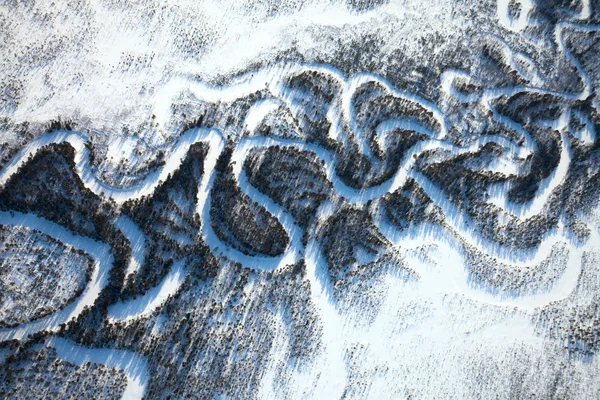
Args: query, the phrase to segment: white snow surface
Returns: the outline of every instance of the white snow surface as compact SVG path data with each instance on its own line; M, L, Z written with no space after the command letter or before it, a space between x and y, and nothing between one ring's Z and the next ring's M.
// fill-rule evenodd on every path
M183 282L186 272L184 261L177 261L171 268L168 273L156 287L152 288L143 295L131 300L124 302L120 302L109 306L107 317L111 323L119 322L126 322L138 318L146 316L162 305L169 297L175 295Z
M520 92L550 93L542 89L519 86L485 91L479 96L465 95L452 88L453 79L465 75L460 71L447 71L440 82L441 90L461 103L481 102L496 118L522 136L522 144L494 135L477 138L463 147L448 142L444 116L437 106L417 96L394 89L384 78L373 74L358 74L350 78L327 66L274 65L244 75L226 85L206 83L245 69L251 62L270 59L278 49L298 46L303 53L326 54L334 44L313 41L314 27L338 29L342 38L355 31L381 25L386 46L397 45L398 40L413 41L426 32L459 30L467 22L448 18L449 0L432 3L414 0L403 5L392 1L373 11L354 13L341 3L317 1L273 15L259 3L235 2L204 3L208 11L198 16L185 1L162 24L148 17L148 24L132 25L126 11L107 10L99 1L91 9L91 35L98 47L92 54L60 56L62 70L52 63L28 72L23 101L13 109L1 110L16 121L53 119L58 109L62 116L85 115L92 129L107 128L108 133L117 131L120 124L134 125L153 113L159 128L140 133L148 141L160 145L175 134L168 130L173 99L185 90L209 102L227 102L258 90L268 89L274 98L252 106L243 124L249 135L236 143L232 157L235 181L243 192L275 216L291 238L288 247L280 257L250 257L222 243L211 229L209 212L215 164L226 143L219 129L194 128L181 135L166 154L165 165L150 172L141 183L127 189L103 183L90 164L87 134L64 130L47 133L28 143L0 172L1 187L30 156L49 143L69 142L75 149L76 172L86 187L119 203L151 194L163 180L180 166L191 144L201 142L209 146L196 209L202 220L202 238L213 252L255 270L274 270L304 258L312 297L323 326L323 347L310 365L290 370L284 383L276 379L287 344L282 320L274 327L275 340L258 395L263 398L341 398L356 375L368 378L369 385L360 392L349 392L348 397L375 398L412 397L411 389L420 388L416 396L423 398L468 398L468 383L478 378L478 366L495 372L498 382L489 386L492 392L506 388L512 377L509 368L528 375L541 363L548 367L529 378L534 386L552 378L552 371L566 361L586 384L582 393L570 393L578 399L600 391L596 376L600 363L597 357L587 361L569 360L560 345L534 331L532 316L541 307L567 299L579 284L583 254L600 251L600 227L591 220L592 235L583 243L574 239L563 224L547 234L537 248L518 251L485 239L473 229L474 223L444 195L443 191L413 169L414 156L433 149L443 149L454 155L473 151L492 141L504 147L503 161L493 166L499 173L519 173L519 161L536 149L528 133L495 113L490 100ZM419 278L411 281L390 273L384 276L385 300L372 325L361 324L361 309L346 315L336 304L319 243L312 238L302 246L302 232L288 212L249 184L242 167L250 149L277 145L309 151L323 161L326 174L337 196L352 205L363 206L399 188L411 177L443 213L446 228L425 224L400 233L380 215L374 222L386 239L397 249ZM307 68L324 71L343 84L343 93L327 114L336 118L330 132L331 139L342 140L338 122L347 122L364 156L373 157L364 134L356 124L351 95L365 82L377 82L395 96L418 104L432 113L442 128L436 132L406 120L388 120L377 129L380 147L396 127L411 128L429 137L409 150L395 176L380 185L360 191L347 186L335 173L335 164L327 149L292 139L252 136L264 118L283 104L292 108L280 82L285 75ZM51 316L11 329L0 329L0 340L21 339L42 330L54 331L92 304L106 283L106 274L112 263L107 246L75 235L57 225L30 214L1 212L0 223L33 228L89 253L97 263L91 280L81 297ZM464 244L517 268L538 264L547 258L557 243L568 248L568 262L561 276L551 285L516 297L494 293L470 285L465 264ZM126 371L129 383L124 398L142 398L148 380L145 359L126 350L88 349L54 336L46 344L56 348L60 358L73 363L95 362ZM567 138L569 134L593 142L596 134L588 125L580 132L570 132L564 120L554 121L561 138L561 160L553 173L542 182L531 203L514 205L506 199L507 187L496 187L488 200L506 213L524 220L542 213L553 191L564 182L572 157ZM126 322L149 315L179 290L186 275L185 260L178 260L158 286L130 301L109 306L108 318L114 322ZM126 276L138 270L144 261L144 237L131 221L121 216L115 222L134 247ZM174 37L167 31L174 28L193 29L191 37L204 37L211 45L199 55L172 52ZM533 22L527 17L534 2L522 0L520 17L510 18L507 1L498 0L497 16L503 27L519 33ZM565 48L561 31L568 24L558 24L555 39L565 58L577 68L585 85L580 93L552 93L568 98L586 99L593 87L576 59ZM44 74L49 74L58 86L55 95L42 101L34 89L44 85ZM131 144L123 138L108 150L115 159L132 159ZM85 72L77 92L65 83L78 67ZM153 60L139 67L123 67L129 56ZM324 203L319 210L322 219L336 211L337 204ZM588 18L592 3L587 0L577 18ZM68 32L74 22L67 21L65 26L46 29ZM43 28L29 41L35 41L47 33ZM76 101L82 98L101 99L100 103ZM515 361L515 353L522 354L527 361ZM15 42L29 31L25 27ZM196 17L201 22L186 25Z
M145 245L145 236L130 218L122 214L117 219L115 222L115 226L121 230L125 237L129 240L131 251L131 257L128 264L124 279L127 280L130 275L138 271L144 263L146 250Z

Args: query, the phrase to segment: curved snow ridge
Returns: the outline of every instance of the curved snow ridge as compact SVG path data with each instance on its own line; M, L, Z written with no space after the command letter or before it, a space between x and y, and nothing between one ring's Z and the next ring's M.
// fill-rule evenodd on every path
M600 31L600 25L586 25L562 21L557 24L555 31L555 41L565 59L575 67L583 85L581 92L569 92L550 90L539 87L518 85L510 87L484 89L481 102L491 111L494 119L508 128L518 133L524 141L522 158L536 151L537 145L528 132L519 124L498 112L492 104L493 101L502 97L509 97L522 93L533 93L543 95L547 94L559 97L569 101L585 100L593 91L593 83L581 64L568 49L564 40L564 32L567 28L578 31L587 32L595 32ZM532 201L525 204L510 203L507 199L508 185L498 185L490 189L490 202L501 208L506 212L522 219L526 219L538 214L547 202L553 190L563 182L567 175L571 159L569 140L564 133L568 126L568 113L571 109L566 106L560 119L556 123L555 128L561 130L562 150L559 164L550 176L542 181ZM450 72L448 76L442 80L442 88L449 93L456 96L460 100L471 100L470 97L462 98L456 94L448 81L458 76L463 77L462 72ZM589 128L589 124L585 120L586 128L581 132L572 132L573 136L589 142L595 138L595 130ZM510 66L522 76L526 76L515 61L515 55L509 54ZM508 7L508 0L503 0L498 2L498 7ZM504 45L508 46L504 41L500 40ZM522 55L528 61L532 60Z
M164 127L167 123L171 115L171 107L175 98L183 91L190 92L199 100L211 103L223 102L228 103L250 95L267 89L271 86L276 85L284 74L300 68L291 64L280 63L257 71L246 73L231 80L227 85L217 86L206 83L192 77L177 76L169 81L157 92L155 97L156 101L153 113L156 117L157 122Z
M100 364L112 369L117 369L123 371L126 376L127 384L122 395L122 400L132 400L143 399L149 379L147 361L145 357L128 350L122 350L103 348L89 348L75 343L69 340L57 337L51 337L44 342L47 347L53 347L56 351L58 358L66 362L81 366L89 362L95 364Z
M424 141L414 146L405 158L399 172L401 178L395 177L383 184L363 191L348 187L335 175L335 165L328 151L319 146L290 139L266 137L252 137L242 140L235 150L232 158L234 174L240 187L252 200L256 201L277 217L291 237L300 237L301 230L294 224L293 219L269 198L250 186L246 178L243 168L243 162L251 149L278 146L292 148L312 152L324 163L327 177L332 183L336 193L354 205L364 205L367 201L378 199L402 186L407 178L413 178L445 215L445 221L460 239L450 240L448 232L439 227L431 227L425 231L420 227L411 232L400 234L380 218L378 228L390 242L405 247L422 245L424 239L428 238L437 243L446 242L449 254L467 244L506 264L527 263L538 264L548 258L555 244L570 242L564 232L550 232L536 248L520 250L488 240L475 232L475 223L463 212L446 198L441 189L434 185L422 175L410 168L415 160L413 156L429 149L443 148L455 155L474 151L486 143L508 140L502 136L494 137L484 137L468 146L461 147L437 140ZM549 290L545 289L515 298L506 298L469 286L468 277L464 270L448 269L449 274L445 278L446 282L455 282L454 287L461 287L463 292L471 298L497 305L534 308L566 297L575 287L581 266L581 247L576 248L571 247L568 265L561 277ZM295 257L303 252L303 248L292 240L286 252L288 255L293 252ZM316 248L314 244L304 252L307 261L311 253L311 262L318 264L315 254ZM464 255L456 262L455 266L464 265ZM314 288L327 293L327 289L320 284ZM257 260L247 256L250 263ZM282 259L276 259L278 266Z
M388 136L397 130L402 130L409 131L428 136L430 138L440 139L440 137L426 127L421 124L416 122L411 119L403 118L391 118L379 123L375 129L375 140L382 151L384 151Z
M252 107L244 125L253 133L252 127L257 128L260 122L275 105L282 101L292 110L295 106L287 87L290 77L305 72L316 72L326 75L341 85L341 92L336 94L327 111L326 116L330 123L329 138L346 142L342 121L350 126L349 133L357 142L361 152L377 165L378 160L373 156L371 147L364 131L357 125L352 100L358 88L369 83L376 83L388 94L416 104L429 112L440 125L440 132L431 136L443 140L447 131L445 116L438 106L414 94L400 91L384 78L370 73L359 73L349 78L334 67L317 64L280 63L273 66L246 73L221 86L212 86L193 79L175 78L167 84L161 93L155 114L160 116L159 121L165 124L169 117L170 101L178 93L185 89L192 92L200 99L210 102L231 102L265 89L276 99L269 98ZM583 82L582 92L560 92L536 86L541 80L532 59L522 52L514 54L502 38L493 35L502 44L508 65L518 73L532 82L534 86L516 86L500 88L484 88L482 94L462 94L451 85L455 78L469 78L465 71L449 70L442 75L441 84L443 91L463 102L471 102L480 97L482 104L490 109L494 119L520 135L524 142L520 147L511 142L511 148L517 147L519 158L524 159L537 149L536 143L522 126L497 112L491 103L496 99L521 93L551 94L572 101L588 98L592 88L591 80L577 59L570 53L565 44L563 35L565 28L583 31L598 31L600 27L566 22L557 23L555 39L562 54L577 70ZM529 0L521 1L521 11L517 21L510 18L508 0L502 0L497 3L500 21L510 29L520 31L529 24L528 15L534 4ZM535 206L524 207L497 200L495 204L515 215L531 216L552 190L560 179L550 182L545 182L536 194ZM494 170L500 172L504 169L513 174L517 169L516 165L499 163ZM560 177L569 165L562 164L560 169L552 175ZM386 134L379 131L377 137L378 144L382 146ZM384 120L380 129L385 129L386 124ZM587 130L585 138L592 135ZM391 122L387 129L394 128ZM584 4L583 15L587 12Z
M565 42L564 33L566 29L582 32L596 32L600 31L600 25L589 25L567 21L561 21L556 24L554 35L554 39L557 46L565 59L576 69L583 86L581 91L576 91L572 92L552 90L541 87L542 80L538 73L531 77L532 85L520 85L496 88L488 88L484 90L484 101L490 101L502 97L508 97L525 92L543 95L551 95L563 98L568 101L586 100L593 92L593 84L591 79L581 64L573 54L568 49ZM507 59L509 66L525 79L530 79L527 73L521 69L514 58L520 58L527 63L533 66L534 62L530 57L520 51L515 54L509 52L509 47L505 40L496 35L490 35L499 41L505 50L505 55Z
M508 66L518 73L522 78L532 83L536 87L543 84L543 79L539 73L537 64L530 56L523 52L513 50L504 38L496 34L486 33L486 36L493 39L501 45L504 56ZM519 64L521 60L521 64L529 66L528 71L524 70Z
M208 246L228 258L249 268L272 270L279 266L292 264L300 259L303 248L301 244L302 232L293 219L283 208L249 184L243 169L244 160L251 149L275 146L292 147L312 152L324 162L328 180L333 184L335 192L352 204L361 206L372 200L376 200L403 186L418 155L426 151L437 149L447 150L454 156L478 150L487 143L497 143L507 150L509 156L514 158L521 154L521 148L505 137L498 135L490 135L481 137L466 146L457 146L444 140L434 139L419 142L408 151L394 176L382 184L364 189L355 189L344 184L335 173L335 162L329 151L317 145L289 139L266 137L250 137L242 139L235 148L232 158L234 178L243 192L266 209L278 219L289 236L290 241L284 253L279 257L259 256L249 256L223 243L215 234L210 223L210 194L215 176L215 168L216 162L224 147L224 141L219 131L215 129L194 128L183 134L163 169L146 178L145 182L137 188L119 189L110 187L103 192L109 197L123 200L141 197L157 186L162 178L178 168L190 146L195 143L201 142L209 144L209 150L205 162L205 171L199 187L197 210L203 220L201 233ZM16 159L23 161L32 152L49 142L67 141L72 144L80 145L77 160L79 165L88 158L84 156L87 150L79 134L58 131L53 134L43 135L36 146L29 147ZM379 130L380 136L398 127L403 127L424 133L435 138L436 134L413 122L398 120L388 120ZM133 257L128 268L128 273L138 268L143 259L143 250L131 252ZM141 237L123 218L119 223L130 235L131 241L139 241ZM92 186L95 178L91 173L82 173L87 186ZM6 169L5 174L15 170L18 163L13 163Z
M143 233L132 220L122 213L115 221L115 225L123 234L130 243L131 255L124 277L125 282L129 277L130 275L137 272L144 263L146 251L145 242L145 236Z
M21 166L22 166L42 148L52 144L69 143L75 148L80 148L88 139L81 133L70 131L62 130L60 131L54 131L41 135L32 141L23 146L11 159L8 163L6 163L0 172L0 188L4 187L13 174L15 174Z
M433 115L435 119L441 127L439 134L435 135L438 139L443 139L447 133L447 128L444 114L436 105L412 93L399 90L392 85L388 80L378 75L370 73L359 73L347 81L342 96L342 116L350 126L350 130L359 145L362 153L371 160L374 159L369 141L364 132L357 124L353 102L353 98L357 90L362 86L371 83L375 83L383 88L386 93L396 98L404 100L418 105Z
M185 267L185 259L175 262L168 273L158 286L152 288L143 295L130 301L116 303L108 307L108 320L113 323L126 322L148 315L158 308L171 296L176 294L184 281L187 271ZM187 132L192 143L206 143L209 147L204 162L202 178L198 188L196 210L202 217L202 233L208 228L212 231L210 220L210 196L216 172L216 163L225 146L225 144L219 131L212 129L194 128ZM130 237L143 241L143 235L128 218L124 217L119 222L123 230L127 231ZM129 264L135 263L138 268L143 264L133 260L137 254L132 250L132 259ZM217 241L218 246L222 244L216 237L210 238ZM138 252L137 257L143 259L143 255ZM209 244L208 238L205 237L206 243Z
M544 207L548 202L555 189L564 183L568 174L572 157L570 143L564 129L561 134L561 151L559 163L549 176L540 181L538 188L533 199L524 203L516 203L508 201L508 192L510 188L510 184L503 183L490 187L488 190L489 197L488 202L498 206L506 212L523 220L525 220L541 213Z
M109 306L107 317L110 323L116 323L127 322L150 314L165 303L170 296L174 296L178 291L184 281L187 271L185 267L185 260L179 260L172 265L168 273L163 279L160 284L149 290L143 295L129 301L116 303Z
M438 249L435 254L428 253L428 257L434 257L440 266L439 270L432 270L430 266L411 265L420 276L423 283L429 289L441 293L458 293L472 299L493 305L516 307L523 309L531 309L544 306L552 302L564 299L576 288L581 271L582 258L585 244L577 247L570 244L566 236L557 232L550 233L535 250L510 250L489 242L483 243L484 239L458 230L456 225L450 227L450 231L438 225L426 223L403 232L399 231L380 216L376 223L380 232L406 255L422 246L424 242L435 243ZM550 258L554 246L566 244L569 254L565 268L558 280L548 287L543 287L533 292L516 295L498 293L474 286L470 282L468 270L463 266L467 265L465 245L487 253L501 252L505 257L494 257L500 263L517 266L521 268L531 268ZM599 240L597 234L591 240Z
M275 146L293 147L312 152L324 162L328 179L332 182L335 192L352 204L363 205L369 201L378 199L404 185L417 156L425 151L437 149L449 150L452 156L475 151L488 143L496 143L507 149L511 156L521 155L521 148L505 137L498 135L482 136L469 145L461 147L439 139L432 139L420 142L409 150L396 174L390 179L380 185L361 190L348 187L335 174L335 163L329 151L317 145L289 139L265 137L249 137L241 140L236 147L232 158L234 169L234 177L243 192L263 206L278 219L290 237L290 241L283 255L276 257L246 255L226 245L218 239L212 228L210 221L210 193L214 179L216 162L224 147L224 140L217 129L194 128L182 135L171 154L165 167L160 171L155 171L154 176L147 177L145 182L137 190L130 188L122 190L113 187L103 192L112 198L118 197L122 200L139 197L158 185L162 177L169 174L179 167L189 146L195 143L204 142L209 144L209 150L205 163L205 171L199 188L197 210L202 218L202 235L208 245L230 259L250 268L272 270L281 265L293 264L301 257L302 249L301 241L302 231L296 226L292 217L280 206L251 186L248 182L242 167L249 150L253 148ZM27 147L4 171L3 178L18 168L19 162L23 162L33 152L50 142L67 141L78 146L77 161L79 166L88 158L84 156L87 149L80 134L61 131L57 131L52 134L42 135L36 145ZM437 135L414 123L398 120L391 120L378 131L383 136L387 130L401 126L426 133L432 138ZM130 265L132 269L139 267L139 262L135 258L143 260L143 255L133 252L134 257ZM91 173L82 173L84 182L89 185L94 182L95 177L91 177Z
M178 76L170 80L157 92L155 97L156 101L153 112L158 123L164 128L170 119L173 100L184 91L192 94L198 100L211 103L230 103L258 92L266 91L278 100L289 104L288 93L286 89L287 79L297 74L312 71L325 74L341 82L345 82L346 79L342 73L334 67L322 64L302 64L281 62L256 71L247 72L230 80L227 84L219 86L206 83L192 77Z
M555 33L555 41L566 59L575 67L579 76L582 81L583 87L582 91L577 96L577 93L564 93L564 97L573 97L574 100L586 100L594 91L594 87L591 79L581 64L568 49L564 40L564 31L568 28L576 31L585 32L596 32L600 31L600 25L588 25L566 21L561 21L556 24Z
M264 119L271 113L276 110L280 107L280 102L273 99L267 99L258 102L252 105L247 114L244 121L243 126L243 130L249 132L253 132L257 130L260 126Z
M74 319L87 307L91 307L108 281L108 273L113 263L113 258L108 245L70 232L61 226L32 214L24 214L16 212L0 212L0 224L13 226L26 227L40 232L86 253L91 256L94 261L94 268L89 282L80 296L63 308L58 311L43 318L22 324L14 328L6 328L0 329L0 342L14 339L19 340L25 339L31 335L41 331L57 331L61 325Z
M368 83L375 83L388 94L416 104L431 114L441 127L440 132L432 132L411 120L399 118L383 121L377 129L376 135L377 144L382 147L389 132L399 128L425 131L431 138L444 139L447 129L444 114L436 105L413 94L400 91L392 86L388 81L378 75L363 73L347 78L336 69L328 66L287 64L283 63L261 70L245 74L234 80L227 86L215 87L193 80L178 78L166 86L164 99L171 98L185 87L198 97L208 102L222 102L233 101L261 90L266 90L274 97L262 100L251 108L243 124L251 135L270 111L282 102L292 109L294 105L286 85L291 76L307 71L323 73L341 84L342 88L341 92L336 94L327 111L326 118L331 122L329 136L346 144L346 131L342 128L343 123L350 125L349 133L359 145L360 151L376 164L378 160L373 156L371 147L364 131L357 125L352 100L357 89ZM581 99L586 93L569 93L552 91L533 86L514 86L514 87L482 89L481 102L491 110L494 119L519 134L524 142L522 146L507 138L502 145L509 150L513 158L524 159L537 149L536 143L522 126L497 112L491 104L494 99L526 92L545 94L549 93L568 99ZM470 95L460 93L452 87L452 82L456 77L467 78L465 71L449 70L442 77L442 89L464 101L474 101L480 94ZM506 172L519 174L518 164L511 162L501 162L492 167L494 172ZM518 56L530 62L526 55L517 55L509 54L509 63L522 74L526 74L514 59ZM547 199L547 192L537 192L536 199ZM512 210L516 206L497 202L498 206ZM168 112L163 110L163 122L168 118ZM204 234L209 237L213 237L209 229ZM563 47L563 52L568 59L567 49ZM376 198L375 191L372 191L371 199ZM580 68L580 73L585 76L585 72ZM236 258L242 258L239 253ZM529 209L536 210L537 206ZM577 62L571 57L573 63Z
M4 186L13 174L32 156L49 144L69 143L75 151L74 160L77 174L83 182L84 186L97 195L113 199L116 203L120 204L126 201L151 195L161 182L165 181L169 175L177 170L185 158L190 147L194 144L201 142L210 142L220 141L220 134L215 130L203 128L194 128L184 132L173 146L166 157L164 166L154 170L138 184L132 187L124 188L114 187L103 182L93 173L90 163L90 151L87 146L89 139L81 133L76 131L58 130L43 134L23 147L0 172L0 188Z
M35 154L47 145L55 143L69 143L75 150L76 172L85 186L96 194L105 196L120 203L152 194L159 184L179 168L191 145L198 143L205 143L209 145L209 150L204 163L204 169L207 173L203 174L198 193L197 210L202 217L202 235L207 244L232 260L251 268L272 270L282 263L295 262L297 252L293 246L288 246L288 253L283 258L271 257L255 257L246 255L222 243L213 232L210 222L210 193L216 173L215 167L217 160L225 145L221 134L217 129L193 128L184 133L178 140L168 155L164 166L152 172L140 184L130 188L117 188L104 184L92 173L89 162L89 150L85 144L89 141L82 133L60 130L42 135L22 148L17 154L0 172L0 189L15 172ZM124 219L120 219L117 224L120 229L128 232L129 238L136 243L143 239L135 228ZM143 248L135 247L127 271L128 275L137 269L143 261ZM277 208L274 214L284 216L283 209L271 202L270 212ZM301 234L290 235L296 245L300 242ZM283 226L292 230L291 219L287 218ZM250 195L259 196L258 192L254 193L252 188L245 188Z
M283 254L279 256L254 256L248 255L222 242L212 228L210 212L212 197L210 193L215 172L213 164L210 174L206 175L206 182L200 185L208 188L208 197L198 199L197 211L201 218L201 236L209 248L235 262L240 263L243 267L258 270L273 270L280 266L293 264L301 258L302 247L301 242L302 232L291 215L267 196L262 194L248 183L247 178L243 171L243 163L248 151L252 148L253 138L245 138L234 149L231 160L233 167L233 176L242 192L269 212L277 219L288 235L289 242Z
M468 271L463 268L465 261L464 245L459 238L453 238L449 232L438 225L423 224L406 232L400 233L394 229L396 244L405 255L418 248L428 239L437 244L435 254L428 254L436 262L437 268L426 262L411 263L411 268L417 267L416 271L420 276L418 285L420 294L438 299L445 298L445 294L452 293L494 306L516 308L529 312L539 307L567 298L576 286L581 272L581 260L583 249L570 249L568 263L559 280L549 287L542 288L534 293L520 296L507 296L497 295L470 285ZM343 314L336 308L336 302L333 297L331 283L328 276L326 263L323 258L319 243L313 238L308 241L305 254L306 266L306 275L311 285L311 299L320 313L322 324L322 338L325 345L314 361L324 372L313 381L312 393L319 397L336 398L342 396L348 372L346 360L343 355L348 343L355 342L361 333L346 325ZM550 256L549 251L537 251L536 263ZM319 213L330 214L333 210L320 210L329 206L320 207ZM545 244L551 248L555 241L548 239ZM595 235L592 241L598 241L599 237ZM528 317L524 316L522 322L526 322ZM519 327L527 326L520 323Z
M558 301L568 297L576 287L580 276L583 252L588 244L600 243L600 235L596 232L583 243L574 244L565 228L548 232L536 248L528 249L517 249L487 239L476 232L474 222L447 198L441 189L434 185L423 175L413 170L410 175L444 214L444 221L448 228L430 224L422 224L403 232L398 231L395 227L388 223L380 212L375 219L375 223L382 234L393 244L403 250L419 248L426 241L435 243L442 248L440 261L444 266L442 273L434 273L425 267L417 271L429 285L444 290L460 293L470 298L494 305L503 306L512 306L528 309L544 306L554 301ZM566 244L569 252L567 264L559 279L550 287L542 288L534 293L512 296L493 293L471 286L467 272L463 267L465 263L464 244L478 250L504 264L514 265L526 263L530 265L538 265L551 256L552 249L558 244Z

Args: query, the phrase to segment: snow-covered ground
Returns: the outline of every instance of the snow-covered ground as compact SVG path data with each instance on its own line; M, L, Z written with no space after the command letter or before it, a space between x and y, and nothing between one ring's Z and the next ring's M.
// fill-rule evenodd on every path
M186 272L183 261L177 261L171 268L168 274L159 285L151 289L143 295L135 299L122 303L117 303L109 306L107 318L111 322L125 322L146 316L158 308L171 296L175 295L180 287L185 277Z
M117 226L129 241L130 249L131 247L131 257L128 264L124 279L127 280L131 274L136 273L140 269L144 262L146 250L145 245L145 239L144 235L136 225L129 218L124 215L120 215L115 222L115 226Z
M434 2L386 1L363 9L356 3L314 1L301 6L268 2L184 3L153 8L138 3L128 6L97 2L65 14L38 4L2 9L0 23L11 27L2 38L4 48L14 45L0 77L4 83L15 78L15 65L26 65L18 85L6 88L0 109L8 128L29 122L32 129L59 117L76 122L76 129L63 128L40 134L8 132L0 178L0 192L39 151L54 143L68 143L74 150L74 171L84 187L107 203L114 225L125 237L132 252L123 272L124 283L153 269L152 261L169 255L174 261L156 285L125 301L113 303L95 315L107 332L78 336L81 327L59 333L81 342L102 341L95 349L53 335L93 305L107 283L114 259L108 244L77 235L33 213L0 212L0 224L17 229L34 229L92 257L95 269L81 295L42 318L0 330L0 341L24 340L41 331L51 332L44 345L56 348L58 358L79 365L91 362L124 371L128 384L123 398L142 398L163 366L173 387L150 391L179 395L197 360L225 358L225 367L215 362L215 372L224 387L244 358L255 350L219 333L234 320L237 305L247 303L239 330L258 313L275 315L259 334L272 340L264 365L252 374L252 388L258 398L505 398L536 397L594 398L600 394L597 316L596 285L600 271L590 260L600 256L600 230L597 197L583 201L585 184L594 185L598 120L598 77L584 68L590 57L572 49L578 34L598 35L596 4L584 0L575 9L558 11L561 21L544 20L536 1L498 1L493 7L442 0ZM312 153L332 190L306 228L301 226L287 209L249 182L244 163L253 151L269 148ZM379 254L357 251L355 267L377 276L373 284L381 299L371 310L346 300L357 294L343 292L362 276L349 274L334 283L331 263L317 233L347 207L364 214L382 238L382 252L400 259L396 269L380 268ZM200 222L196 240L171 246L125 211L147 201L183 167L190 149L200 143L206 151L201 181L188 183L197 187L193 218ZM280 255L248 254L222 241L214 230L211 216L218 175L228 173L240 192L275 218L290 239ZM320 327L312 333L319 346L298 365L287 359L296 338L287 330L289 304L254 304L259 292L281 273L307 283L308 299ZM439 58L448 42L460 41L484 28L495 39L479 62L485 65L499 51L499 85L486 85L496 76L476 76L476 68L448 67L443 60L412 72L415 77L433 74L434 88L421 88L432 81L406 82L385 68L397 58L418 63ZM423 171L422 163L460 162L491 146L495 151L472 172L493 182L476 189L476 208L465 177L461 177L460 198ZM410 182L432 202L427 209L437 220L416 221L403 230L386 217L384 205ZM357 188L343 174L346 167L385 168L386 149L402 131L414 133L420 138L402 153L392 174L373 185ZM540 131L556 136L557 152L525 202L509 200L515 184L538 173L535 155L554 147L538 143ZM533 105L552 97L559 107L546 118L503 114L504 103L529 96ZM104 169L123 163L135 166L151 161L159 151L162 159L129 184L105 178ZM285 135L273 130L265 136L260 129L286 112L297 127L318 126L320 136ZM539 241L528 247L486 235L487 222L495 229L511 231L515 225L528 227ZM208 295L206 321L190 323L190 311L178 302L192 290ZM542 63L549 58L574 81L562 89ZM242 275L229 295L197 288L227 287L225 269ZM322 90L291 88L291 81L308 77L322 77ZM454 109L480 117L472 129L459 130ZM352 51L364 40L377 49L360 49L351 65L339 60L341 50ZM80 49L63 41L84 20L90 24L78 34ZM543 322L541 315L563 313L566 320L575 309L569 324ZM41 42L50 47L41 59L24 57ZM475 277L484 262L496 273L483 283ZM213 324L208 337L196 338L193 331ZM502 276L524 279L512 289ZM49 24L23 39L41 19ZM163 365L165 348L173 352L173 361ZM105 148L105 159L98 163L96 149ZM201 119L187 111L209 110ZM365 114L359 100L375 106ZM222 268L202 276L197 269ZM74 286L66 275L59 284ZM531 38L540 31L546 36L537 41ZM153 150L150 156L138 150L143 147ZM298 181L298 192L310 183ZM233 390L220 387L212 395ZM131 22L140 13L143 24ZM472 211L487 215L482 222ZM583 175L587 181L571 187ZM588 39L576 46L593 46ZM574 233L577 222L586 228ZM368 299L370 290L357 296ZM360 70L371 65L378 71Z

